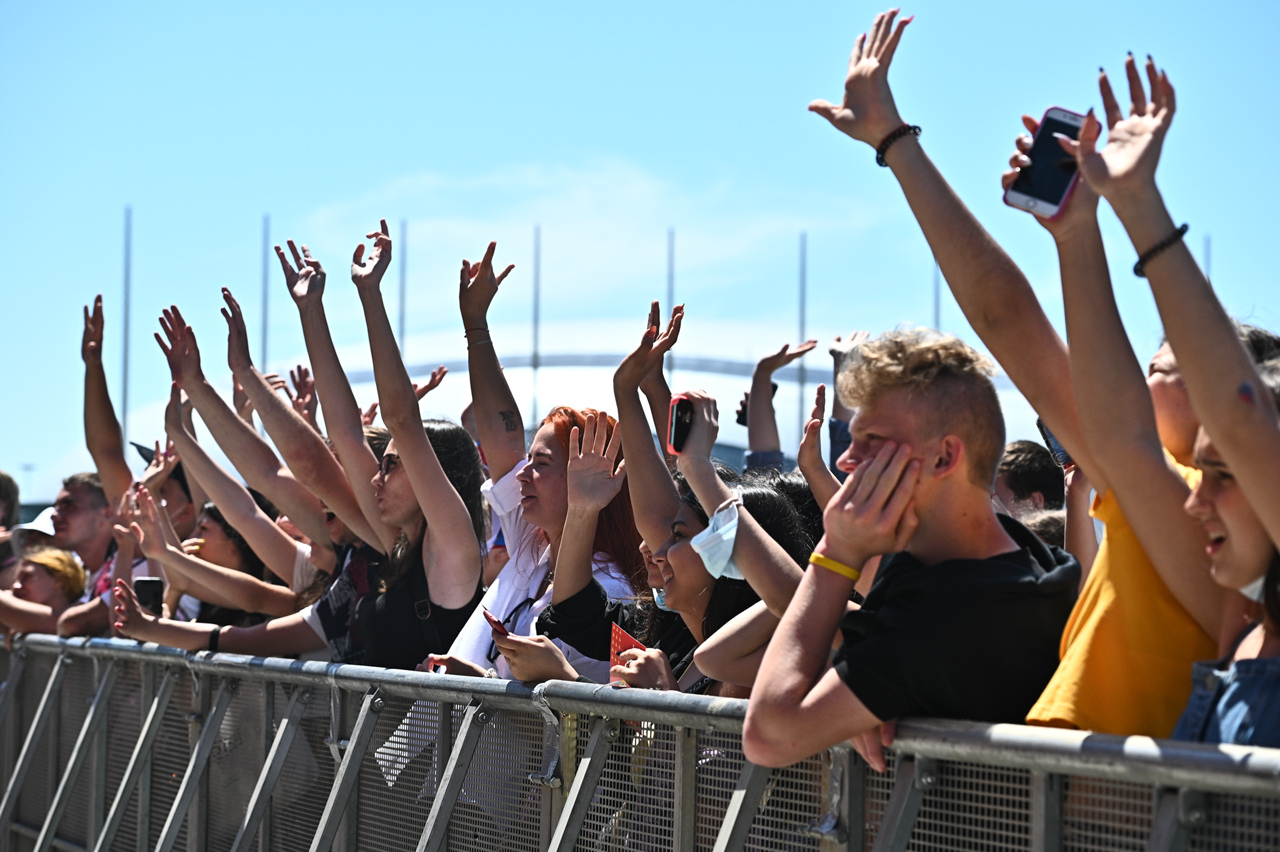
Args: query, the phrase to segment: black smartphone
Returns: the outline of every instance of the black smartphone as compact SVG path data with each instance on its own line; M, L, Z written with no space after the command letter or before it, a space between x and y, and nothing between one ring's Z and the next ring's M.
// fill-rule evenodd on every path
M1005 204L1029 211L1042 218L1051 219L1056 217L1069 198L1077 179L1077 167L1075 159L1062 148L1057 137L1061 135L1076 140L1085 117L1077 113L1055 107L1048 110L1042 118L1031 148L1027 155L1031 160L1031 166L1020 170L1018 177L1005 193Z
M158 616L162 615L163 607L164 581L157 577L140 577L133 580L132 587L141 607Z
M748 411L749 399L747 405L743 405L738 411L736 417L737 424L744 427L748 426ZM779 385L775 382L771 382L771 396L776 397L776 393Z
M667 451L674 455L680 454L691 430L693 415L693 407L691 402L684 393L672 394L670 405L669 418L669 432L667 438Z
M1073 460L1053 434L1045 425L1041 419L1037 418L1036 424L1055 463L1064 468L1068 465L1073 464Z

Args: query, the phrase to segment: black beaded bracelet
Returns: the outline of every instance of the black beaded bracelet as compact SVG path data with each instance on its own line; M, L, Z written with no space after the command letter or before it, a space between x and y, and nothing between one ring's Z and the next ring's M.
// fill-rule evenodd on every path
M1133 268L1133 272L1137 277L1146 278L1145 265L1161 253L1183 239L1189 228L1189 224L1184 223L1172 234L1141 255Z
M908 135L919 137L922 131L921 126L904 124L885 137L876 150L876 163L882 167L887 167L885 156L889 148L900 139Z

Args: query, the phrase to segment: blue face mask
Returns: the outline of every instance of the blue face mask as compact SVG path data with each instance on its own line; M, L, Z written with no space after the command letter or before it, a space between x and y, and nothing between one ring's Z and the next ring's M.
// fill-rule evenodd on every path
M655 605L659 609L666 612L676 612L665 604L666 597L666 593L664 589L651 588Z
M738 515L737 502L731 501L721 506L709 521L708 527L690 540L691 546L701 558L707 571L715 578L725 577L731 579L741 580L745 579L732 558L738 523Z

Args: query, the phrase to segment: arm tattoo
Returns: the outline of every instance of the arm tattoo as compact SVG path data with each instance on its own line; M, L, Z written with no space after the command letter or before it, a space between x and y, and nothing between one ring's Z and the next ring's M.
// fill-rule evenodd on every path
M520 430L520 424L518 416L516 412L511 410L503 410L498 412L503 422L506 432L514 432Z

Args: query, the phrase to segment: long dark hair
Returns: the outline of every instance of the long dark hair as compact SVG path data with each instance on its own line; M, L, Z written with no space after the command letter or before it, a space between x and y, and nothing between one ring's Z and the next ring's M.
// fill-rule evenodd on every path
M478 551L482 552L485 540L485 522L486 514L480 490L484 477L477 448L468 433L460 426L445 420L423 420L423 427L444 473L468 510L476 537ZM413 539L402 532L393 546L383 578L381 591L397 586L408 578L410 570L421 566L421 551L426 532L425 519Z
M201 512L218 525L235 548L241 560L240 570L258 579L275 580L275 575L265 576L265 565L238 530L228 522L222 512L212 501L208 501L201 508ZM255 491L249 490L259 507L273 520L278 516L278 511L270 501Z

